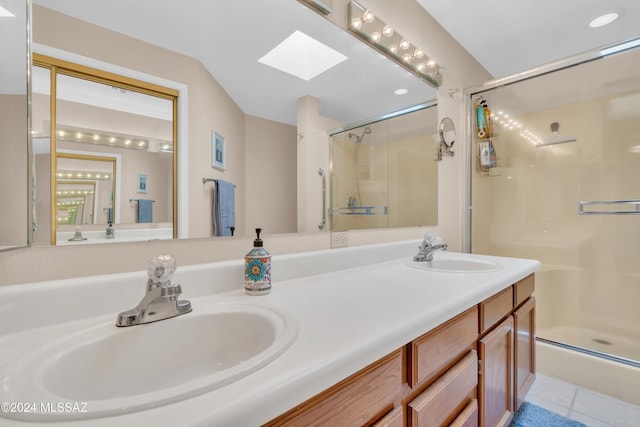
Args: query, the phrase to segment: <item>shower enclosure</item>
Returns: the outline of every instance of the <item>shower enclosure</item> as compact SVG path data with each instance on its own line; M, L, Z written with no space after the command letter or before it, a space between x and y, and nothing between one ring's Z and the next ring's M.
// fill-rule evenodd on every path
M573 64L541 70L469 91L469 129L471 145L471 249L473 253L540 259L543 268L536 274L537 322L538 339L636 368L640 367L640 76L640 48L623 50L612 48L608 56L604 50L590 57L576 58ZM488 140L495 153L494 164L487 160ZM479 137L478 120L489 128L484 137ZM488 123L483 123L479 113L484 112Z
M375 228L400 227L437 224L437 164L435 160L437 140L437 106L433 102L378 120L338 130L331 135L331 191L329 215L331 231Z

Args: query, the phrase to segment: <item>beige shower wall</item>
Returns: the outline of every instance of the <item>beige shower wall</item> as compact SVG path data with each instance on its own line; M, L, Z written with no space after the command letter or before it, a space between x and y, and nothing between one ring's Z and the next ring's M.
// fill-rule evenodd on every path
M384 144L370 145L363 143L358 149L359 168L358 173L361 200L359 205L377 207L378 215L345 215L333 214L332 219L332 230L349 230L391 227L434 226L438 224L438 207L437 203L438 183L438 168L434 158L436 139L435 134L401 139ZM350 195L358 199L354 171L355 166L354 157L355 149L353 140L346 139L342 136L334 136L332 144L333 179L332 184L333 208L346 208ZM387 208L387 215L382 214L384 206Z
M517 131L497 130L497 135L493 140L498 156L498 166L491 175L474 172L473 189L473 252L540 259L543 264L538 283L540 327L565 326L586 328L629 337L637 336L636 325L640 323L640 312L636 309L640 297L640 266L636 260L640 249L640 218L634 215L578 216L578 202L591 200L640 199L640 155L636 147L640 146L640 95L636 92L566 105L513 117L542 137L548 134L551 121L560 122L560 134L576 137L575 142L538 147L520 137ZM493 99L494 111L499 110L499 94Z

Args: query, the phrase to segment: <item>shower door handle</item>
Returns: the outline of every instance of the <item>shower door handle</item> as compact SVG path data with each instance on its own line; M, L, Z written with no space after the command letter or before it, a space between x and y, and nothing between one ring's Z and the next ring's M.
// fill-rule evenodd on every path
M578 202L578 215L627 215L640 214L640 200L602 200L598 201L582 201ZM610 210L606 210L607 205L621 206L627 206L632 207L635 209ZM586 210L584 206L593 206L596 205L606 207L602 210Z
M318 174L319 174L322 180L322 220L318 225L319 230L323 230L326 224L326 175L325 171L321 168L318 169Z

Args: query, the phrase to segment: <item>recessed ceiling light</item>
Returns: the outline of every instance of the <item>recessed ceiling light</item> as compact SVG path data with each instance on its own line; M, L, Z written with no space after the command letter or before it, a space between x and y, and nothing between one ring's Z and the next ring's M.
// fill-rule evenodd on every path
M259 62L307 81L348 59L347 57L322 43L299 31L295 31L294 33L260 59Z
M14 17L16 16L3 7L0 6L0 17Z
M404 88L401 88L396 90L393 92L397 95L404 95L408 93L408 90Z
M588 25L592 28L597 28L605 26L613 22L620 17L621 13L618 11L609 11L598 16L592 20Z

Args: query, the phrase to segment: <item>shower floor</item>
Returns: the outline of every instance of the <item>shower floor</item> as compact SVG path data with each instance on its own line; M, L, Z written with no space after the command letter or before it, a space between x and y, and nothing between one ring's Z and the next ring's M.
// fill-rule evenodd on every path
M639 362L640 360L640 341L631 339L627 337L617 336L598 331L577 328L564 326L559 327L545 328L539 328L537 332L538 337L553 341L587 349Z

